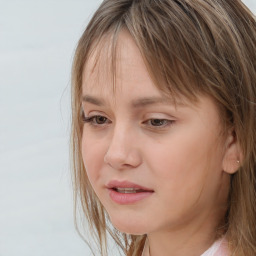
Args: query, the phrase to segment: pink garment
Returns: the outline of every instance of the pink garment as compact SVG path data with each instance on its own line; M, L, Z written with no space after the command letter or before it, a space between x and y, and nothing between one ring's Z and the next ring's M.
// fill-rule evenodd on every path
M228 256L230 255L228 247L228 244L224 237L214 242L214 243L208 250L204 252L201 256Z
M214 242L212 246L206 251L202 254L200 255L203 256L228 256L230 255L228 247L228 244L224 237ZM147 242L146 242L142 255L143 256L150 256L149 249Z

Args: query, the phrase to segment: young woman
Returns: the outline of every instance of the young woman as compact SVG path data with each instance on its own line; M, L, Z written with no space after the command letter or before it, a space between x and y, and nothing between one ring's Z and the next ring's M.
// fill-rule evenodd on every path
M239 0L105 0L92 18L78 44L73 64L72 97L72 145L76 202L80 199L83 212L89 223L89 227L99 243L100 255L107 255L106 237L109 233L125 255L136 256L206 256L213 255L256 256L256 187L255 178L256 164L256 21L252 14Z

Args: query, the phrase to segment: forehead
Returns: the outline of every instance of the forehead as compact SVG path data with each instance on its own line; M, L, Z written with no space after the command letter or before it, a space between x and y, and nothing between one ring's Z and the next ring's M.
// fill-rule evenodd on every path
M140 79L152 83L151 79L138 47L128 32L124 30L120 32L116 41L109 35L102 38L99 43L95 44L90 53L88 57L83 70L82 79L83 90L91 90L99 85L101 89L112 88L116 86L119 87L128 80L131 82L133 80L138 83ZM140 75L138 75L138 68L140 72Z
M104 36L98 43L93 45L83 69L82 80L82 92L83 96L88 93L96 96L107 97L111 97L115 100L116 93L123 91L127 92L131 95L129 90L137 91L132 96L143 95L150 97L153 95L158 97L163 96L170 99L174 104L183 105L191 104L193 102L195 105L196 101L192 100L180 94L172 94L163 83L159 87L155 84L145 63L142 55L132 36L125 30L120 31L115 41L114 35L109 34Z

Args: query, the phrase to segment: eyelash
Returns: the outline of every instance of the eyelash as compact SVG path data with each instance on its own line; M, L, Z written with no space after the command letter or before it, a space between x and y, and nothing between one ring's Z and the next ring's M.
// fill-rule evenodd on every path
M154 119L149 119L143 122L143 124L149 125L151 129L152 126L153 128L154 129L159 129L163 128L162 129L168 126L173 124L174 122L174 120L163 119L157 118L152 118ZM156 121L157 119L157 123L161 125L154 125L153 126L152 121Z
M106 121L109 120L109 119L105 117L100 115L96 115L89 117L85 117L85 115L83 115L82 118L84 123L89 123L91 125L96 126L100 126L106 124ZM101 123L97 122L97 118L102 118L104 119L104 123ZM107 122L110 123L110 122L111 121Z
M152 129L162 129L173 124L176 121L172 120L157 118L151 118L153 119L149 119L143 122L143 125L148 126ZM86 123L87 123L95 127L101 127L107 124L111 123L111 122L107 117L100 115L95 115L90 117L86 117L83 113L82 118L83 122ZM157 121L158 124L161 124L159 125L154 125L153 126L152 121ZM104 119L99 122L98 123L97 118L99 118Z

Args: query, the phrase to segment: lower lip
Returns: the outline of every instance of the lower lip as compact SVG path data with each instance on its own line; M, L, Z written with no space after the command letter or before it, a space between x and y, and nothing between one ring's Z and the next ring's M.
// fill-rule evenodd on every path
M114 190L113 189L109 189L109 194L111 199L115 202L119 204L125 205L126 204L133 204L150 196L154 193L152 192L148 192L130 193L121 193Z

